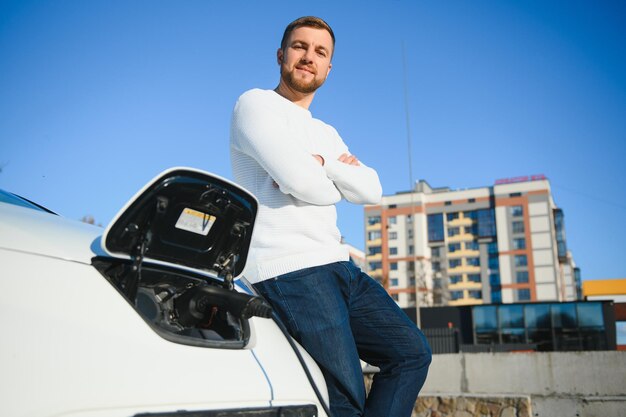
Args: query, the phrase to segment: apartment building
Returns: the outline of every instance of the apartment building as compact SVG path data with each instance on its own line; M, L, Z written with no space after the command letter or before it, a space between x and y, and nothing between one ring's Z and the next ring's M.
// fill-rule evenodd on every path
M417 182L414 190L383 197L380 205L365 206L366 265L368 273L382 284L401 307L444 305L463 305L543 301L563 301L580 299L580 273L566 244L563 211L555 205L548 180L542 175L497 180L493 186L451 191L448 187L433 188L424 180Z

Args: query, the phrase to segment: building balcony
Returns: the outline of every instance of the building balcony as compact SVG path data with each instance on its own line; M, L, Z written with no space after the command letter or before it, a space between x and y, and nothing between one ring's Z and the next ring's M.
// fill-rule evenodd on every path
M463 273L463 271L462 271L464 267L462 266L458 266L456 267L448 267L447 271L448 273L448 275L459 275Z
M455 270L450 270L450 273L454 272L455 273L464 273L469 274L480 273L481 271L481 267L479 266L463 265L456 268L453 269Z
M463 265L460 265L453 267L448 266L448 273L450 274L475 273L480 273L481 271L481 266L467 265L464 260L462 264Z
M447 258L452 259L460 258L475 257L479 257L480 255L480 251L476 250L457 250L453 252L448 252Z
M380 253L376 254L370 255L366 255L366 260L369 261L373 261L382 260L382 254Z
M371 225L368 224L366 227L366 231L380 230L382 228L382 224L380 223L376 223Z
M471 240L475 240L475 236L469 233L462 233L452 236L448 236L447 241L447 243L453 243L466 241Z
M472 219L468 218L459 218L452 220L447 222L447 223L449 227L462 226L471 226L472 224Z
M483 300L481 299L467 298L460 298L462 299L452 300L448 301L448 305L452 306L473 305L478 305L483 304Z
M451 290L479 290L483 287L482 283L470 281L466 279L464 279L460 281L455 283L449 283L447 287Z
M378 246L382 245L382 240L383 239L380 238L376 239L368 240L366 243L367 246Z

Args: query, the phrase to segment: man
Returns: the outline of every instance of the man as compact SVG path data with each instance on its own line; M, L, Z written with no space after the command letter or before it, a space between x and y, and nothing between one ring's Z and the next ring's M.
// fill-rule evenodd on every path
M331 69L335 43L333 32L326 22L316 17L303 17L287 25L277 55L281 81L274 90L253 89L243 94L235 105L231 127L231 157L235 180L256 195L260 204L246 276L269 301L294 338L303 345L320 366L328 386L331 416L410 417L417 395L425 380L431 357L430 350L424 336L399 308L380 285L349 262L347 250L340 244L340 234L336 224L336 203L342 199L359 204L380 202L382 192L377 173L352 155L334 128L313 117L308 109L318 88L323 84ZM366 399L359 357L382 370L375 377L369 395Z

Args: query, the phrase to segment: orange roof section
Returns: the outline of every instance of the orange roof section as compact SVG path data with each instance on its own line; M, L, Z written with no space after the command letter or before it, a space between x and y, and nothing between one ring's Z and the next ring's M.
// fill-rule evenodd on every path
M626 279L607 279L603 280L595 280L583 281L583 295L586 296L620 295L626 295Z

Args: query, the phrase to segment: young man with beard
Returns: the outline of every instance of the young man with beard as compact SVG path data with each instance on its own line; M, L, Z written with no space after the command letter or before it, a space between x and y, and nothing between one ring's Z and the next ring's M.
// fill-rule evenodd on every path
M331 69L335 40L331 28L321 18L303 17L287 25L277 55L281 81L274 90L253 89L243 94L235 105L231 127L231 160L236 181L256 195L260 204L245 275L268 300L291 334L319 364L328 386L332 416L409 417L418 393L424 383L431 358L430 349L423 335L378 283L349 262L348 251L340 244L340 233L336 224L336 203L343 198L357 204L374 204L380 201L382 192L377 173L351 154L335 129L312 116L308 109L318 88L323 84ZM359 358L379 368L367 399Z

